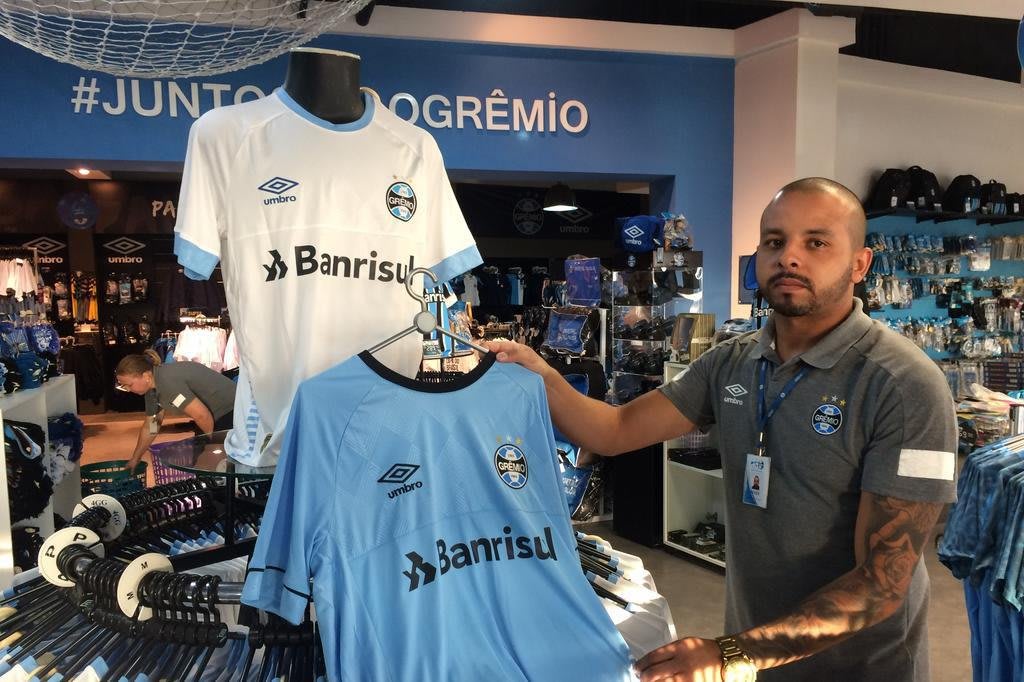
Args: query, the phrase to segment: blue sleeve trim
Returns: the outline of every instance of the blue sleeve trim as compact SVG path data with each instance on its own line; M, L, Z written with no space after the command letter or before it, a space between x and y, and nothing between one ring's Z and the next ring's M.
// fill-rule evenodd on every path
M178 263L184 267L186 276L194 280L208 280L219 261L219 257L202 249L176 233L174 244L174 253L177 257Z
M244 585L241 600L244 604L267 611L275 613L295 625L301 624L306 609L311 599L309 595L288 587L285 583L283 573L253 571L247 575Z
M483 262L477 247L475 243L444 259L429 269L438 277L439 284L472 270Z

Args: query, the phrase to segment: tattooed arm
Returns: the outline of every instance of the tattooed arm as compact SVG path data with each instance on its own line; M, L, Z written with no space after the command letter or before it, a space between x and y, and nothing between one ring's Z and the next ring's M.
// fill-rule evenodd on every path
M759 669L774 667L804 658L829 647L891 616L903 603L924 545L942 509L942 504L905 501L864 492L862 496L856 525L855 546L857 567L807 598L788 616L736 636L741 648L751 656Z
M904 601L922 550L943 506L936 503L911 502L864 492L861 498L855 533L856 568L825 586L799 604L791 614L734 636L739 647L751 658L758 669L777 667L812 655L836 644L894 614ZM671 678L675 680L721 680L721 659L717 645L713 640L687 638L653 651L637 663L643 681Z

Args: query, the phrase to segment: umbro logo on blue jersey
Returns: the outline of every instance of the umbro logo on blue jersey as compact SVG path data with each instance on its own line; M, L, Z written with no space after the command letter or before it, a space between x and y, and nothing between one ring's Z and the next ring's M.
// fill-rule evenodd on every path
M392 499L415 490L423 487L423 483L419 481L409 483L409 479L419 470L420 466L412 464L396 463L382 476L378 479L378 483L387 484L403 484L388 493L388 497Z
M294 195L283 196L285 193L298 186L298 182L281 177L276 176L258 187L259 190L275 195L275 196L265 199L263 203L269 205L297 201Z
M386 194L386 202L388 210L394 217L404 222L408 222L414 216L417 206L417 201L415 193L410 185L404 182L396 182L389 187Z
M420 468L418 465L410 464L396 463L381 477L378 480L379 483L400 484L406 483L415 473Z
M414 551L404 554L411 564L410 569L401 572L409 581L409 592L429 584L453 570L459 570L485 562L510 561L520 559L557 560L551 528L545 527L542 536L512 536L512 527L506 526L502 529L503 535L491 538L483 537L466 542L457 542L449 546L445 539L436 540L437 560L436 565L424 559L422 555Z
M526 485L528 478L528 465L526 457L522 450L513 444L505 444L498 448L494 455L494 466L501 480L510 488L519 489Z

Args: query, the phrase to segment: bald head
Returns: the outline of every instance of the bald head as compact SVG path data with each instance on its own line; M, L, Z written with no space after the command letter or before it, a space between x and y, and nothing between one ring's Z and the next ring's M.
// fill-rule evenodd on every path
M851 243L854 248L859 248L864 245L866 234L866 217L860 199L849 189L836 181L821 177L809 177L790 182L778 191L762 215L762 230L764 226L765 217L771 209L791 194L819 194L832 197L844 210L845 222L850 234Z

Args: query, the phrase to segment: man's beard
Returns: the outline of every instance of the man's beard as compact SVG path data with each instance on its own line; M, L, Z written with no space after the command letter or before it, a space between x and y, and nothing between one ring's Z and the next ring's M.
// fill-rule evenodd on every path
M827 305L845 297L852 274L852 263L841 277L824 289L818 295L812 282L801 275L789 273L778 273L769 279L765 296L775 313L788 317L799 317L809 315L817 312ZM785 278L797 279L806 286L810 295L809 299L804 302L798 302L792 299L786 294L779 294L776 301L772 286L775 281Z

